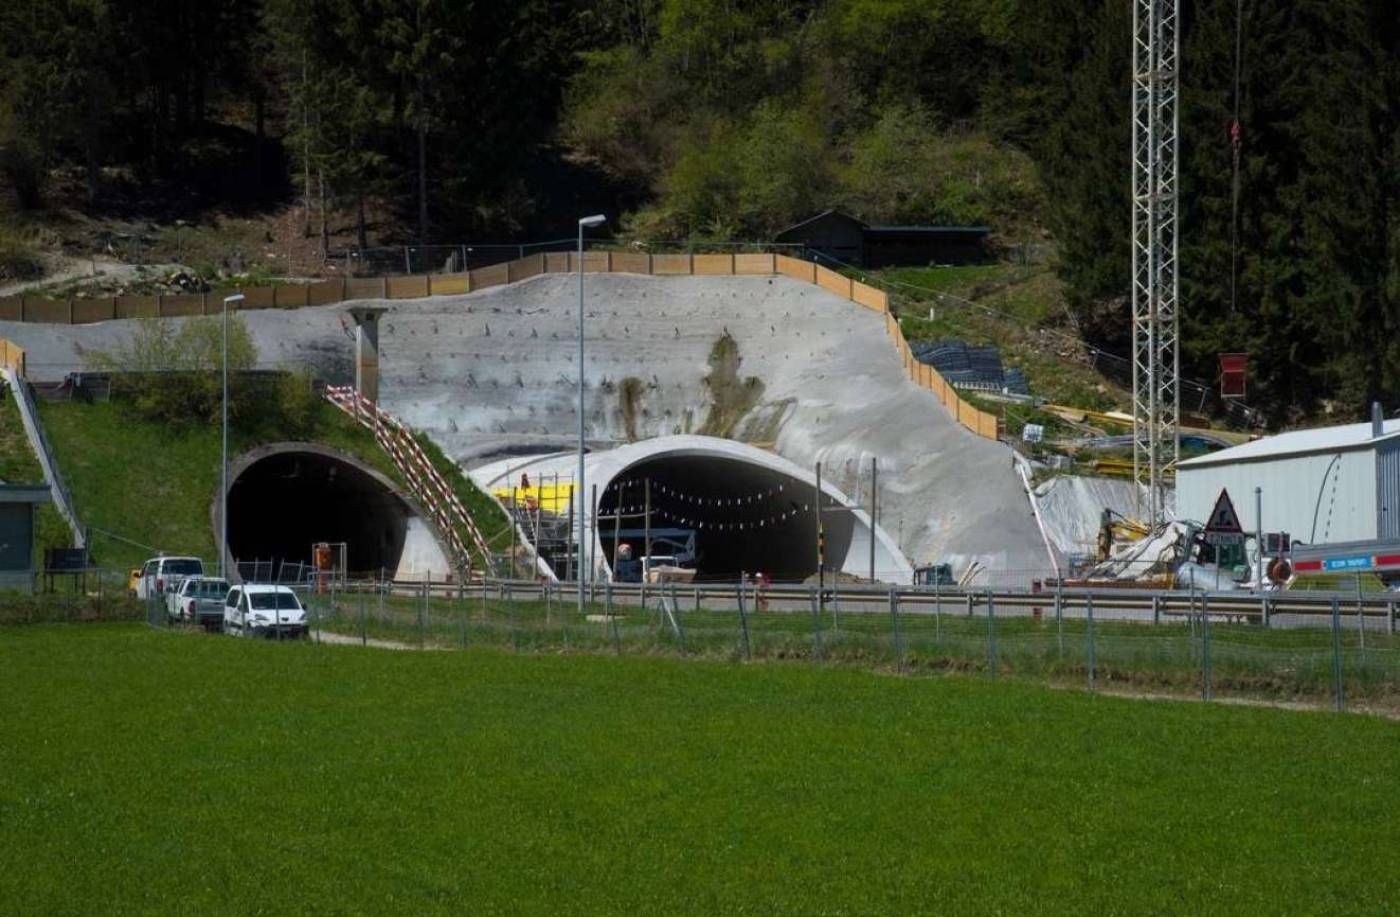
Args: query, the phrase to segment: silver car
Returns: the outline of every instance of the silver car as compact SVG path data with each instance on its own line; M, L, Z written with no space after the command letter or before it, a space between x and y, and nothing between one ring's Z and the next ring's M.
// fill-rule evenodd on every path
M220 629L223 623L224 600L229 590L228 580L219 577L191 576L183 580L176 591L167 595L168 606L167 610L170 620L202 625L207 628Z

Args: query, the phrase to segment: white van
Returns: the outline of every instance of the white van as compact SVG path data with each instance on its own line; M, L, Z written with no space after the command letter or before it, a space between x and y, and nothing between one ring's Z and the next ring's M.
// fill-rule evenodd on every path
M307 634L305 611L294 591L287 586L273 585L243 584L234 586L228 592L224 602L223 627L226 633L237 633L243 636L266 636L280 639L301 637Z
M144 600L154 596L164 597L167 592L177 591L182 581L189 576L201 576L205 573L202 561L196 557L163 556L147 560L143 566L136 585L136 596Z

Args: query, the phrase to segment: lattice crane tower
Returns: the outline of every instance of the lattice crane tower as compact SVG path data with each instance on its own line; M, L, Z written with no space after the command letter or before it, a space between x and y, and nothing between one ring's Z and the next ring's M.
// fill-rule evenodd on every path
M1133 396L1135 480L1146 486L1146 506L1138 507L1152 524L1165 518L1164 474L1179 459L1180 390L1178 332L1178 51L1179 0L1133 0L1132 267Z

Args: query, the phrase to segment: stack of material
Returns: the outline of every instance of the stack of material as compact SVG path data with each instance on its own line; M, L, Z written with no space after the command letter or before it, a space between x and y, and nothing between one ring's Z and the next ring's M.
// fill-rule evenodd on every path
M1168 587L1177 568L1186 559L1194 533L1188 523L1170 522L1156 529L1146 537L1119 547L1109 559L1085 571L1083 575L1084 580L1133 581L1146 581L1163 580Z
M1007 370L1003 366L998 348L991 346L974 346L960 340L912 341L910 347L916 359L935 368L943 378L956 387L996 391L1007 391L1018 394L1030 394L1023 371L1016 369Z

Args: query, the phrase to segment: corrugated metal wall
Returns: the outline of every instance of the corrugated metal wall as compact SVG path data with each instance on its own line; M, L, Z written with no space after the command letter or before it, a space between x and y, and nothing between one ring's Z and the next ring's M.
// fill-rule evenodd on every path
M1391 441L1378 445L1376 453L1377 527L1379 539L1400 539L1400 442Z
M1256 530L1254 487L1262 487L1263 522L1266 532L1287 531L1296 540L1324 543L1375 539L1378 512L1376 452L1368 449L1201 467L1180 466L1177 476L1177 505L1179 518L1196 521L1207 519L1222 489L1227 490L1246 531ZM1392 471L1390 481L1400 481ZM1400 464L1400 452L1394 460ZM1316 534L1312 534L1316 517Z

